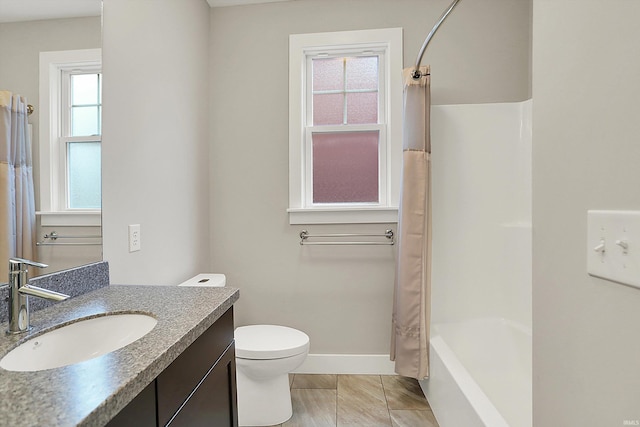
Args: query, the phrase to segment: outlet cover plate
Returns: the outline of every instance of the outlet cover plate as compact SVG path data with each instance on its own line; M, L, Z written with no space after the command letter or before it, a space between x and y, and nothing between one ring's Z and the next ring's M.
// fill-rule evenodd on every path
M128 226L129 238L129 252L141 251L141 233L140 224L134 224Z

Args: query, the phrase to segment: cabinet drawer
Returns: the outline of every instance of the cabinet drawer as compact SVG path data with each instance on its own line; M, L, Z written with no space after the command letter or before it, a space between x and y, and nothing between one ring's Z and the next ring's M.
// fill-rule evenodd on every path
M158 424L162 426L166 424L177 411L233 340L233 307L232 307L194 342L170 365L157 378L157 406Z

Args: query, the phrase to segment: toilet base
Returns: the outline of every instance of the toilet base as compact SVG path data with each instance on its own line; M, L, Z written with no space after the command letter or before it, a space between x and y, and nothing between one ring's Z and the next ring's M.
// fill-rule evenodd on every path
M238 409L238 416L239 426L270 426L283 423L292 417L292 407L288 373L278 375L270 379L257 381L246 376L241 369L237 369Z

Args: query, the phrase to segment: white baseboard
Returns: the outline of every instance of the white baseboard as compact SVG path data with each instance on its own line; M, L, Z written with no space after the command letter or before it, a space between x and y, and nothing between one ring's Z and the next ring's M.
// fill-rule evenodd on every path
M361 374L384 375L396 375L394 371L394 362L390 361L388 354L368 354L362 355L340 354L309 354L303 364L292 373L307 374Z

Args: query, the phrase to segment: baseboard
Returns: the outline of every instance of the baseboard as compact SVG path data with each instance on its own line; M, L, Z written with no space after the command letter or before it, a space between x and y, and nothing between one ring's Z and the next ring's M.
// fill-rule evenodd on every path
M368 354L362 355L340 354L309 354L303 364L292 373L307 374L361 374L384 375L396 375L394 371L394 362L390 361L388 354Z

